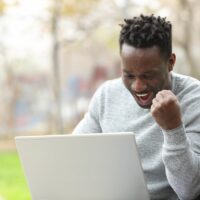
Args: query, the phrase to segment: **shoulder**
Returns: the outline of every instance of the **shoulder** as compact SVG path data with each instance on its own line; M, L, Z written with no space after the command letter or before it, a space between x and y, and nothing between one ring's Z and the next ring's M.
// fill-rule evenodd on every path
M124 85L122 79L120 78L116 79L110 80L104 82L96 91L93 96L91 100L91 105L93 105L98 106L103 108L108 107L112 107L118 105L126 99L126 100L130 98L130 94L129 92Z
M122 99L127 99L128 94L129 95L128 91L125 87L121 78L116 79L110 80L104 82L96 91L93 96L90 102L89 109L97 115L97 112L100 119L106 111L116 110L116 106L120 106L119 105L122 101Z
M183 98L188 96L190 95L194 96L193 95L197 96L196 95L200 97L200 81L190 76L183 75L179 74L173 72L172 75L173 79L172 84L173 82L173 91L179 98Z
M118 89L123 87L123 82L121 78L117 78L117 79L108 80L103 83L100 87L107 88L105 89L113 88L117 88Z
M181 105L181 109L184 117L186 119L190 118L191 119L194 119L190 117L192 116L196 118L196 119L200 120L200 108L199 110L200 102L200 81L192 77L178 74L173 73L174 85L173 91L178 98L179 101Z
M124 93L125 92L127 92L125 87L121 78L119 78L115 79L106 81L99 87L95 93L95 95L100 95L100 96L104 95L109 96L113 96Z

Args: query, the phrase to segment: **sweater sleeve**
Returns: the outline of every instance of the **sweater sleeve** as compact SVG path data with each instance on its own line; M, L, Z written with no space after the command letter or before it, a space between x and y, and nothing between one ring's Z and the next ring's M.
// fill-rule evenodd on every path
M165 167L166 173L167 178L169 183L176 193L181 200L188 200L196 198L200 191L200 171L199 167L200 157L198 153L194 151L192 147L192 143L187 135L183 124L181 126L175 129L169 131L163 130L164 140L162 156Z

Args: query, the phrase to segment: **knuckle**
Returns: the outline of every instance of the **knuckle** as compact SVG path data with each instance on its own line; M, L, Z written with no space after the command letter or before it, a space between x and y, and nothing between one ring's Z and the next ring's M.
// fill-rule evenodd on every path
M157 104L157 102L155 98L152 100L152 104L155 105Z

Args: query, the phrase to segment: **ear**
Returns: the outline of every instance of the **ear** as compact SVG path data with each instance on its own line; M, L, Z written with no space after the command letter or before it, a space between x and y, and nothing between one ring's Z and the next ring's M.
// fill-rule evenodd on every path
M174 65L176 61L176 55L173 53L172 53L168 61L168 70L169 72L173 70Z

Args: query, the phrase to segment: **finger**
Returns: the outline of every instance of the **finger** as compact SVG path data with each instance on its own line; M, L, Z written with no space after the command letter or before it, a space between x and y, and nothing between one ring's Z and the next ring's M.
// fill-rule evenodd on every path
M154 105L154 108L159 102L160 101L156 98L155 97L152 101L152 105Z
M174 101L175 102L177 98L170 90L163 90L159 92L156 96L156 100L162 104L163 106L168 104L169 103Z
M165 102L169 102L167 103L172 102L176 102L178 100L176 96L172 91L168 90L164 90L162 93L163 96L165 100Z
M156 116L158 115L159 111L157 107L157 105L156 107L153 103L150 109L151 115L155 117Z
M167 97L175 97L174 93L170 90L163 90L162 89L161 94L164 98Z
M162 109L162 101L161 101L156 98L155 97L152 101L152 108L154 111L158 111Z
M158 101L162 101L165 97L165 96L162 91L161 91L157 93L156 96L156 100Z

